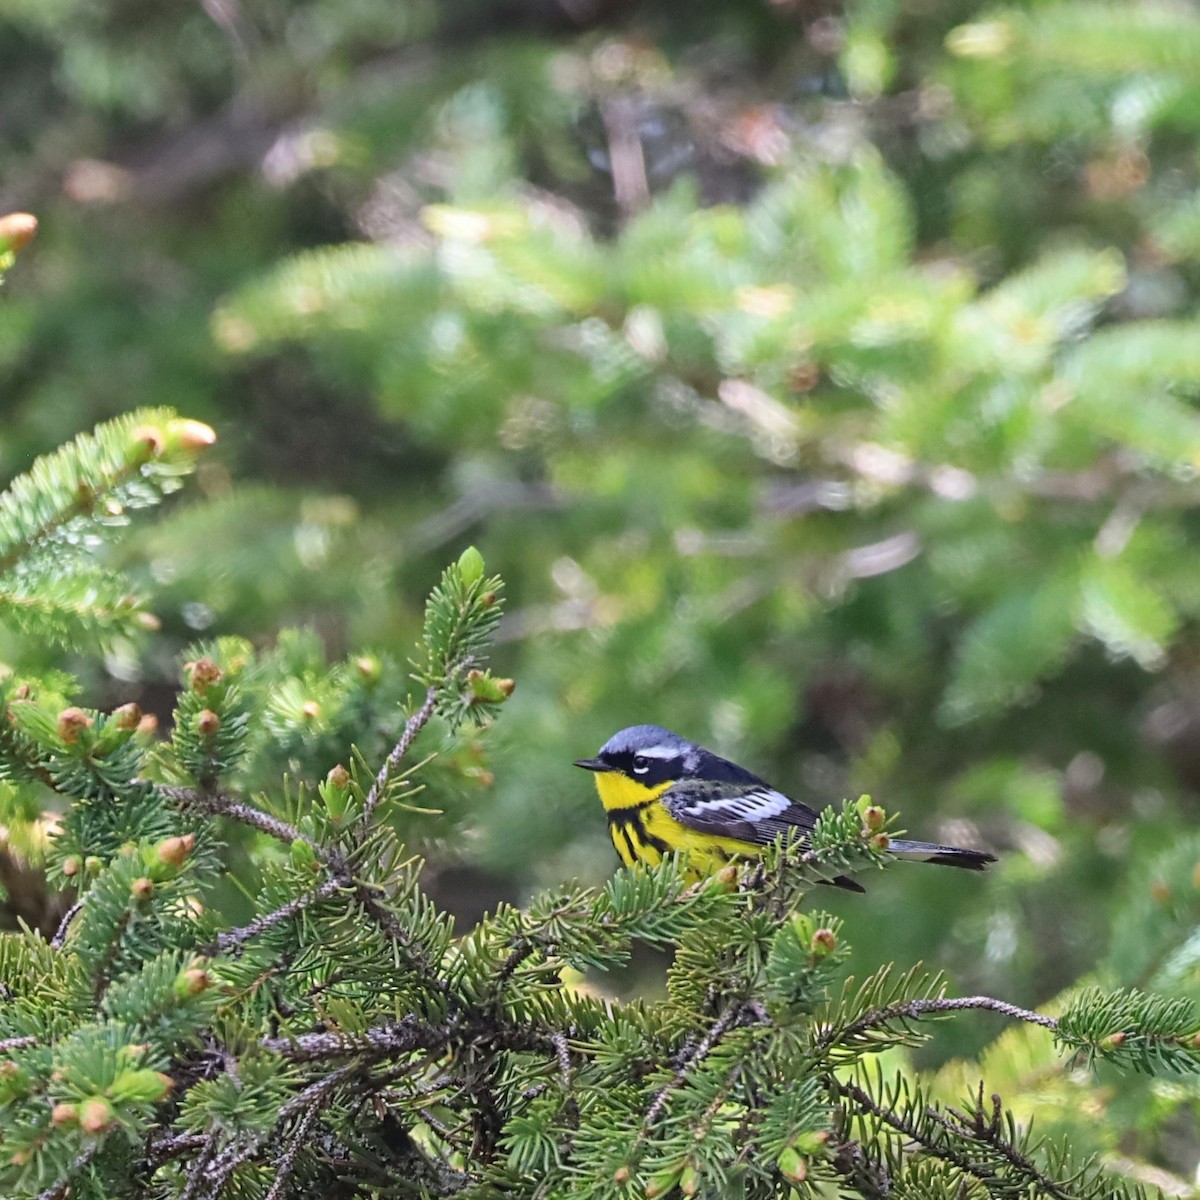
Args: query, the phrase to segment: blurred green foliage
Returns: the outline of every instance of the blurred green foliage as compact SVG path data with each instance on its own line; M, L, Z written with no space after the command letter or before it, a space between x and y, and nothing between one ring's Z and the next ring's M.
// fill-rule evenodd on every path
M497 739L496 784L470 797L473 834L433 862L493 899L573 876L598 881L613 863L591 786L568 766L621 726L645 719L676 728L818 804L869 790L916 835L995 848L1003 862L984 880L913 868L890 872L864 897L831 896L863 962L928 960L971 989L1038 1004L1096 968L1112 938L1112 981L1146 983L1128 948L1193 899L1187 834L1200 810L1200 572L1196 572L1200 270L1200 17L1184 5L1043 0L986 9L953 0L664 3L374 0L193 7L0 1L0 208L36 211L43 230L7 278L0 324L0 475L104 417L164 401L214 425L222 439L193 496L122 548L164 625L158 638L115 643L92 699L166 709L177 651L197 637L236 634L271 644L280 626L310 626L330 654L403 655L441 561L474 540L510 584L496 663L519 684ZM1187 1176L1195 1165L1195 1127L1159 1156ZM939 1045L974 1053L986 1030L966 1023ZM20 667L35 653L5 632L0 656ZM1159 1104L1185 1112L1195 1093L1181 1085ZM1195 987L1190 960L1170 985Z

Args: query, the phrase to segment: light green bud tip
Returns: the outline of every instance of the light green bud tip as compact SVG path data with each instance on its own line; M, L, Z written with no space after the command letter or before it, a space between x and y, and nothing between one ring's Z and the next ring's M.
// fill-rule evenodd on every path
M458 560L457 568L464 585L471 586L483 578L485 567L484 560L477 548L471 545L462 552Z

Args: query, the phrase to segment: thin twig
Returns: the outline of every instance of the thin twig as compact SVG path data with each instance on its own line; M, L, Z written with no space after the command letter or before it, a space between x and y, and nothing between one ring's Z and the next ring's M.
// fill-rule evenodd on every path
M948 1116L929 1106L926 1111L928 1116L954 1136L981 1141L995 1149L1009 1164L1037 1185L1039 1192L1063 1200L1072 1200L1071 1193L1059 1183L1045 1174L1003 1134L1003 1108L1000 1096L993 1093L991 1118L987 1118L983 1106L983 1085L980 1081L978 1106L974 1113L968 1114L951 1110Z
M395 943L404 954L413 970L420 974L424 983L428 986L444 993L448 991L448 984L434 970L426 957L416 945L410 931L406 929L391 911L374 896L368 886L361 884L355 888L355 896L365 912L379 927L384 934Z
M557 1031L550 1036L555 1049L560 1073L561 1081L564 1093L569 1094L571 1089L571 1067L569 1045L565 1034Z
M87 1165L94 1156L98 1148L98 1143L89 1147L76 1157L72 1164L68 1175L57 1181L38 1195L37 1200L63 1200L70 1192L72 1175Z
M451 1030L445 1026L438 1027L421 1022L412 1016L407 1016L395 1025L372 1028L358 1034L320 1033L263 1039L259 1044L265 1049L293 1061L309 1061L364 1054L376 1057L431 1048L444 1044L451 1037Z
M494 985L495 992L499 995L519 966L531 956L537 948L533 942L526 938L518 938L512 951L497 972Z
M655 1122L666 1106L670 1093L682 1085L690 1071L704 1059L742 1013L743 1003L738 1001L729 1005L691 1052L684 1059L672 1080L657 1093L646 1115L644 1124L647 1128Z
M828 1027L816 1041L815 1049L822 1050L872 1029L880 1027L895 1019L914 1019L930 1014L971 1009L981 1009L999 1012L1012 1018L1054 1030L1058 1029L1058 1020L991 997L981 995L961 998L916 999L896 1003L871 1010L842 1029Z
M196 1149L203 1150L211 1139L201 1134L172 1132L169 1128L152 1131L146 1143L146 1156L149 1163L155 1167Z
M189 1169L184 1189L178 1200L195 1200L209 1181L209 1168L215 1157L220 1143L220 1132L215 1130L207 1136L199 1153Z
M298 840L306 842L320 853L321 849L314 840L289 823L262 811L225 793L197 789L154 784L157 791L166 799L187 808L193 808L215 815L225 816L253 827L289 845Z
M80 911L84 904L84 899L80 899L71 906L63 916L50 944L54 948L61 948L64 943L70 925L75 917Z
M627 97L617 96L601 106L601 115L607 137L609 165L613 183L614 198L624 217L630 217L643 208L649 200L649 188L644 151L638 127L638 116L633 102Z
M202 1174L200 1186L205 1189L204 1194L212 1200L217 1200L229 1179L237 1168L254 1157L268 1139L261 1135L239 1149L231 1147L224 1151Z
M32 1047L37 1045L39 1039L35 1036L19 1036L0 1040L0 1052L7 1052L13 1050Z
M932 1143L922 1133L920 1129L893 1111L880 1105L864 1090L853 1083L847 1081L829 1080L840 1095L851 1098L861 1109L869 1112L882 1122L924 1148L927 1152L949 1163L975 1178L986 1180L992 1177L992 1173L967 1159L952 1148L939 1143Z
M339 1068L306 1088L281 1108L272 1132L260 1134L239 1148L230 1147L215 1160L207 1172L207 1196L216 1200L237 1167L250 1160L269 1142L280 1125L298 1113L312 1112L314 1116L337 1086L361 1069L361 1063L352 1063Z
M347 885L347 881L338 876L327 881L314 891L303 894L275 910L256 919L245 926L223 932L202 952L208 955L226 953L240 946L260 933L295 916L307 908L328 898Z
M361 1063L350 1063L338 1068L308 1087L280 1108L279 1121L287 1120L311 1106L315 1100L325 1095L363 1069Z
M302 1115L290 1140L275 1164L276 1176L264 1200L282 1200L288 1180L294 1168L296 1160L320 1111L322 1097L319 1097Z
M427 690L423 704L407 721L400 737L380 769L365 799L362 820L364 826L369 824L376 808L384 796L392 775L398 768L418 734L432 717L436 704L438 688L431 685Z

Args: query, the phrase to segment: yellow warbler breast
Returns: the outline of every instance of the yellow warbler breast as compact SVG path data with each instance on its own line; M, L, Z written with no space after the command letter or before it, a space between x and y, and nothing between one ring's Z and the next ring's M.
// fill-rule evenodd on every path
M618 810L639 808L656 799L671 786L672 781L666 781L653 786L645 786L619 771L605 771L595 774L595 780L600 799L605 810L610 813Z
M601 772L596 775L597 790L608 817L610 837L621 861L629 867L639 863L656 866L667 852L680 852L686 856L689 876L694 880L719 869L734 855L753 856L761 852L759 846L734 839L718 837L689 828L673 818L658 799L673 785L671 780L648 788L620 772Z

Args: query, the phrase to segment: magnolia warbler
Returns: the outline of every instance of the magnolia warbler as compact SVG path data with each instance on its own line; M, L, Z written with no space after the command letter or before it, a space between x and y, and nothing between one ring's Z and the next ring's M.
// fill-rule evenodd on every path
M616 851L626 865L658 863L671 850L686 855L688 874L695 878L721 868L732 856L757 856L782 833L804 838L814 827L818 815L812 808L788 797L742 767L663 728L652 725L638 725L621 730L606 742L595 758L577 760L574 765L595 772L598 793L608 818L609 831ZM987 852L892 838L888 848L899 857L981 871L995 857ZM843 875L829 882L860 892L861 886Z

